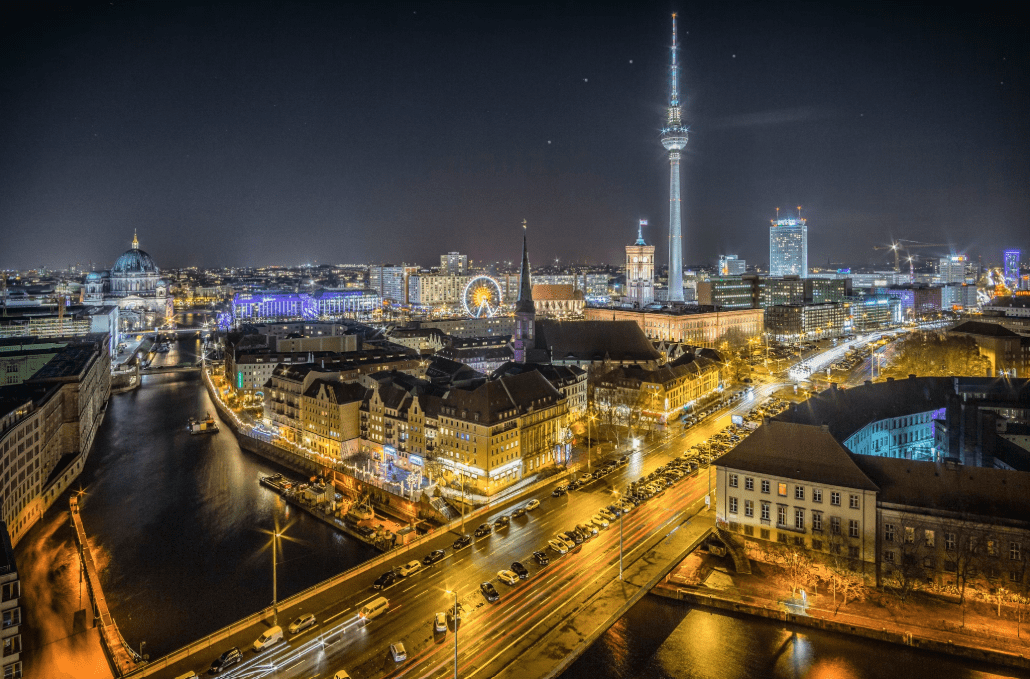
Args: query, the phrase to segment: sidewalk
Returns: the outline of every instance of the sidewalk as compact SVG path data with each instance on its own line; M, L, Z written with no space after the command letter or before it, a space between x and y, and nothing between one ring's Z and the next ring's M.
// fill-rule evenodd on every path
M903 604L891 593L867 587L863 601L850 601L836 613L832 597L823 585L814 591L806 590L805 601L793 596L781 578L779 568L768 563L752 561L754 574L736 574L727 558L707 556L684 560L653 592L658 595L731 610L780 619L818 628L884 640L1009 666L1030 669L1030 622L1016 623L1012 604L1001 608L1009 617L997 617L997 608L985 603L968 601L964 607L920 591L912 592Z

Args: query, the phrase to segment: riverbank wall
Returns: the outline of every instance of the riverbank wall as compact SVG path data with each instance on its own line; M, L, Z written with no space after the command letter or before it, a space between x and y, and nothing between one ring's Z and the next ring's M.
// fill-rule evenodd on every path
M651 594L681 601L703 607L780 621L784 624L823 630L912 647L1006 667L1030 670L1030 658L1026 653L1022 654L975 645L970 639L939 638L876 626L855 620L837 621L808 615L791 613L782 609L725 597L713 591L682 587L668 583L661 583L651 590Z

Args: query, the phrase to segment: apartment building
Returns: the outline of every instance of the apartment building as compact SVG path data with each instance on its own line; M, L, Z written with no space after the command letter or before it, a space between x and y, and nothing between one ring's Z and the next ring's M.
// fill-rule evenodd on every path
M846 451L824 427L772 421L764 424L718 461L716 468L716 518L718 525L740 535L743 540L799 546L817 555L837 555L849 559L853 570L872 578L875 574L877 540L876 507L877 487L852 460Z

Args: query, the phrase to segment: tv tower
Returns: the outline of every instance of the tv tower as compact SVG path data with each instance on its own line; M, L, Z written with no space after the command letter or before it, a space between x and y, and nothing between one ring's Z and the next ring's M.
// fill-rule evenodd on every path
M672 15L673 22L670 76L670 100L666 125L662 132L661 140L664 147L669 152L670 170L670 212L669 247L668 300L674 302L684 302L682 275L682 240L680 178L680 151L686 146L688 139L688 129L682 124L678 88L678 79L676 13Z

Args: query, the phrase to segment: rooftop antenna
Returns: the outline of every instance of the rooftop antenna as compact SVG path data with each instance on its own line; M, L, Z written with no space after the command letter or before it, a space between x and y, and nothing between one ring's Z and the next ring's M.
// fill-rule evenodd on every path
M801 206L797 206L799 221L801 218L801 212L802 208Z
M779 207L776 207L776 218L778 222L778 217L780 209Z

